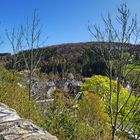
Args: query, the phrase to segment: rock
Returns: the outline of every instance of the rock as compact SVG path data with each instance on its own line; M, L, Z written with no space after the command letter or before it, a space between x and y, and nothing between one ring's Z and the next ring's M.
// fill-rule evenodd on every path
M43 81L34 77L32 79L31 84L32 82L31 87L31 98L37 101L47 99L45 98L50 98L53 96L51 96L54 92L57 88L58 89L64 92L68 93L73 96L75 97L80 91L80 86L82 85L83 81L77 81L74 77L72 73L69 73L69 74L68 78L58 79L57 80ZM20 82L20 83L17 84L21 87L23 87L28 86L29 82L29 78L27 77L23 77Z
M74 75L71 73L68 74L68 79L74 80L72 79L74 79Z
M50 87L47 92L47 97L51 98L51 96L54 92L56 89L56 87Z
M10 108L9 108L5 105L1 103L0 104L0 140L59 140L54 136L53 136L49 133L40 128L35 125L30 121L25 119L20 118L16 111Z

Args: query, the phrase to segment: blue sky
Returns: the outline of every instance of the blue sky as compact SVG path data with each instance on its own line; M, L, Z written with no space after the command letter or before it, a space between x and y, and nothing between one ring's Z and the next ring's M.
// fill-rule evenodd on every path
M46 45L60 44L63 43L84 42L92 40L87 29L88 21L92 22L93 24L98 23L96 24L102 25L101 15L106 16L109 11L113 16L115 16L117 9L121 3L122 3L126 2L132 13L132 14L137 13L139 16L140 10L140 0L0 0L0 19L1 23L0 28L0 33L1 37L4 42L5 43L0 46L0 52L11 52L11 48L5 36L5 29L6 29L10 30L13 26L17 27L21 24L22 24L26 23L27 17L30 21L32 14L32 13L35 8L38 10L38 14L40 18L43 25L43 37L49 37L48 42L47 40Z

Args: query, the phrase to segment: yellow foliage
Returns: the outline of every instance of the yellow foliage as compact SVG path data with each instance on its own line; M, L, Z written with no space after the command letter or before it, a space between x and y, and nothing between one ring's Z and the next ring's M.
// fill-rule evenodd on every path
M109 117L107 113L105 113L105 111L104 107L103 102L100 96L89 92L85 92L84 95L84 96L80 104L79 105L79 111L78 115L80 116L78 116L82 121L82 122L86 124L88 127L85 128L90 129L89 133L91 131L93 136L93 132L94 134L94 136L99 137L100 140L101 136L103 140L104 138L105 137L110 134Z
M14 74L4 69L0 69L0 77L3 77L1 78L0 89L0 102L1 102L16 110L18 114L22 117L27 119L31 119L33 121L38 124L42 124L41 117L40 113L36 106L34 101L29 101L28 93L27 90L19 86L17 82L20 78L15 75L17 74Z

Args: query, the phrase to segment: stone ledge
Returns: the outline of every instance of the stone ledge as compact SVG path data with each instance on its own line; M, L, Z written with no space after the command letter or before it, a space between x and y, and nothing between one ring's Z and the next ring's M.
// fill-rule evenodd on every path
M25 119L20 118L16 111L1 103L0 104L0 140L59 140L54 136L53 136L49 133L40 128L35 125L30 121Z

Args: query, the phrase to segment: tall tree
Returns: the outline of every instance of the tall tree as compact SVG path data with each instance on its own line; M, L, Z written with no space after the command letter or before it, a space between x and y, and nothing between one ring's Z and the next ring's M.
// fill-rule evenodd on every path
M40 20L37 14L37 12L38 11L34 10L31 22L26 21L28 22L24 25L21 25L21 27L19 29L13 28L12 32L8 32L10 31L6 30L6 35L12 47L13 51L13 60L12 64L13 64L12 68L15 70L20 70L24 68L27 69L28 73L29 81L29 101L31 98L32 80L35 70L37 70L39 64L41 59L44 52L44 50L42 49L40 49L41 46L42 48L46 40L42 36L42 27L40 23Z
M41 60L42 56L44 52L44 50L38 48L43 47L44 44L46 40L47 39L43 40L42 33L42 26L40 24L40 19L38 18L36 10L34 10L32 18L31 24L30 24L27 22L26 26L22 26L23 42L21 47L22 51L22 55L26 66L27 71L28 69L29 85L29 100L31 99L31 95L32 81L33 75L35 71L35 69L36 71ZM27 52L23 50L25 50L26 48Z
M118 10L118 14L116 17L116 23L112 20L111 16L109 13L107 19L103 18L103 23L104 21L105 27L103 31L99 26L95 25L93 26L92 24L88 26L89 31L97 41L101 42L99 47L98 45L98 47L100 50L102 55L101 56L105 63L108 68L107 74L110 80L109 89L110 89L109 96L110 94L109 103L110 115L111 119L112 133L112 140L114 140L117 130L122 130L126 131L126 125L124 125L124 121L126 121L130 113L133 112L132 114L136 114L134 113L137 112L139 108L137 110L136 108L139 102L139 94L137 97L130 108L126 115L122 118L122 121L119 120L119 116L122 111L126 106L131 99L132 94L135 92L140 92L138 91L134 91L134 85L138 85L138 83L139 75L136 80L132 80L131 85L131 91L129 92L129 96L124 100L123 104L120 104L121 84L122 86L123 81L128 75L131 70L130 71L126 73L125 69L126 67L129 63L129 61L132 57L134 50L135 52L135 47L133 47L129 44L131 41L135 41L132 43L137 43L139 38L139 31L137 26L137 22L136 15L133 17L130 16L130 12L126 4L122 4ZM113 77L113 67L115 70L115 77L117 78L117 82L116 89L117 90L116 101L115 106L113 103ZM106 46L104 45L103 47L102 42L108 42ZM106 53L107 55L109 57L106 57Z
M23 36L21 28L20 28L16 30L15 27L14 27L11 32L6 29L5 34L6 32L6 36L12 48L13 53L12 56L12 69L17 70L19 70L20 67L18 66L20 63L20 59L21 57L19 51L20 53L20 49L22 44ZM14 75L14 70L13 73Z

